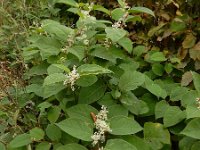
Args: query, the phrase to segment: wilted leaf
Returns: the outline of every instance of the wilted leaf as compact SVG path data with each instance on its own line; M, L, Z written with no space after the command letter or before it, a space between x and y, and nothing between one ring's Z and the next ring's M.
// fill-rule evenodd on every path
M182 75L181 86L186 86L190 84L192 82L193 78L192 77L192 73L189 71L186 72Z
M192 48L194 45L196 41L196 37L192 34L188 34L185 38L182 44L183 48Z
M195 60L200 60L200 40L193 48L189 49L189 53L191 58Z

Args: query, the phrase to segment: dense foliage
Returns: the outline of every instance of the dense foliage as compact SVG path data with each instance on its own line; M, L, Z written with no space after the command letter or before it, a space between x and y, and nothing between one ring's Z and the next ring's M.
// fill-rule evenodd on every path
M3 1L0 11L10 11L1 16L1 23L2 27L0 31L1 36L0 90L0 150L29 150L33 149L40 150L88 150L167 150L171 149L190 150L198 150L200 145L200 76L198 72L200 68L200 21L198 9L200 5L199 0L160 0L159 2L134 0L125 2L124 0L110 1L104 1L46 0L36 3L31 0L23 3L23 8L20 8L22 2L10 4ZM22 10L16 14L17 9Z

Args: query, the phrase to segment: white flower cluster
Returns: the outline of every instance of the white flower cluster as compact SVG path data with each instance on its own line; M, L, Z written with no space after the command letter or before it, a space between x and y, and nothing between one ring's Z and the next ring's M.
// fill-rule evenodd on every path
M79 73L77 73L76 67L74 64L73 69L70 73L66 75L66 79L63 84L66 85L70 84L71 86L72 91L76 90L75 89L74 85L77 79L81 78L80 77Z
M112 25L113 28L120 28L124 26L126 26L125 21L128 15L128 12L126 12L119 20Z
M107 107L103 106L102 105L100 112L96 115L96 119L94 124L96 128L97 131L91 136L91 137L93 141L92 145L94 146L100 141L101 143L105 142L105 133L108 132L112 132L112 131L106 121L107 121L107 114L108 112ZM103 149L102 147L101 150Z
M197 106L198 109L200 109L200 98L196 98Z

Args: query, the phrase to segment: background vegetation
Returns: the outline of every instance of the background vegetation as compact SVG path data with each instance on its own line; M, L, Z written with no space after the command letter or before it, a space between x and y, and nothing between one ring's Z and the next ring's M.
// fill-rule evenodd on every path
M0 0L0 7L0 120L0 149L17 150L46 150L50 149L61 150L67 149L80 150L99 150L103 147L107 150L119 150L124 149L129 150L167 150L171 149L190 150L198 150L200 145L200 99L200 77L198 73L200 68L200 2L196 0L161 0L157 1L151 0L130 0L125 2L121 0L99 0L95 1L79 0L42 0L38 1L28 0ZM102 104L108 108L108 118L107 122L112 131L105 134L105 141L92 145L92 134L98 130L95 126L95 117L101 109Z

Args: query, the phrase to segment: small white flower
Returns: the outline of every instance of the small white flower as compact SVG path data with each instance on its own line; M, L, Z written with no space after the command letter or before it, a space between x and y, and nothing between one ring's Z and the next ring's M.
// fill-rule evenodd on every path
M88 45L89 43L89 39L88 41L87 39L83 41L84 45Z
M73 69L70 73L66 75L66 79L63 84L66 85L70 84L71 86L72 91L76 90L75 89L74 87L76 80L80 78L79 72L78 74L76 68L76 67L74 64Z

